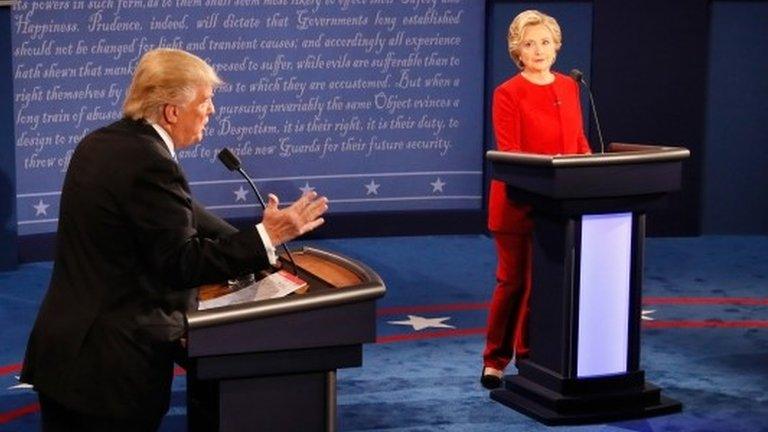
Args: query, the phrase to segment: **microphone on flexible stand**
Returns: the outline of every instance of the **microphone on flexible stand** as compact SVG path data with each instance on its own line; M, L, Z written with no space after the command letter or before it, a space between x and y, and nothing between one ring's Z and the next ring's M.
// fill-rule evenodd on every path
M598 117L593 96L593 95L589 86L585 80L581 71L577 69L572 69L570 72L570 76L576 81L581 84L587 89L589 97L591 110L596 126L599 140L601 153L604 153L605 151L604 143L601 128Z
M221 162L225 165L228 170L233 171L238 171L246 180L254 192L262 208L266 211L266 204L254 183L244 170L238 157L225 147L219 152L218 157ZM291 263L293 272L294 275L298 275L296 264L292 256L285 243L282 243L282 247Z

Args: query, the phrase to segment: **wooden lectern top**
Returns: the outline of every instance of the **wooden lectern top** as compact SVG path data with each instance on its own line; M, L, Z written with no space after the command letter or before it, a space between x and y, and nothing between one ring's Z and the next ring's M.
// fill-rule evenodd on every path
M361 276L348 268L336 262L328 260L314 254L306 253L304 250L297 253L292 253L292 256L297 266L310 273L327 283L330 287L337 288L344 288L360 284L364 281ZM284 263L287 264L287 258L280 256Z
M188 329L216 326L290 313L333 307L340 305L367 301L382 297L386 291L385 285L379 276L364 264L337 254L314 248L306 247L291 252L298 268L298 276L309 284L309 288L305 294L295 294L280 298L250 302L203 310L197 310L197 305L187 313L187 321ZM225 284L204 286L199 288L199 299L204 300L233 292ZM291 266L285 257L280 257L284 266Z

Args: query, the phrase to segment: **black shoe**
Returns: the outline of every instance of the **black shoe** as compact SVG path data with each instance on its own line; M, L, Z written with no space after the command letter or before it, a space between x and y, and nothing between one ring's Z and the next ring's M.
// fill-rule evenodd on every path
M481 383L484 388L491 390L498 388L501 386L502 381L501 377L491 374L486 374L486 367L483 367L481 374Z

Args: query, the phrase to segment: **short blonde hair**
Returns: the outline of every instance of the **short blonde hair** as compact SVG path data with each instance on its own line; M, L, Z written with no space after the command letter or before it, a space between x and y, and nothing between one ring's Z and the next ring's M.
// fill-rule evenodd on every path
M135 120L144 119L155 121L159 119L165 104L183 105L194 99L198 87L202 85L209 85L214 89L224 84L213 68L200 58L183 50L164 48L147 51L140 59L127 92L123 108L124 115Z
M521 69L525 68L520 59L520 45L525 29L529 26L542 24L550 30L553 36L553 41L555 44L555 52L559 51L562 45L562 35L560 27L556 20L552 17L537 10L526 10L517 15L510 24L507 35L508 49L510 56L516 65Z

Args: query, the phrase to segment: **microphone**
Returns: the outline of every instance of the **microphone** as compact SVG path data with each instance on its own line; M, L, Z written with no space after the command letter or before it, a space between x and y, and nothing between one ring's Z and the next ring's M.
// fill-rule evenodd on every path
M598 117L593 96L593 95L589 86L585 80L581 71L577 69L572 69L570 72L570 76L576 81L581 84L587 89L589 97L591 110L596 127L600 144L600 152L604 154L605 150L604 143L601 128Z
M219 159L229 171L237 171L244 177L254 192L262 208L266 211L266 204L254 183L241 166L241 163L238 157L227 148L225 147L219 152L218 157ZM282 247L288 258L291 263L294 275L298 275L296 264L292 256L285 243L282 243Z

